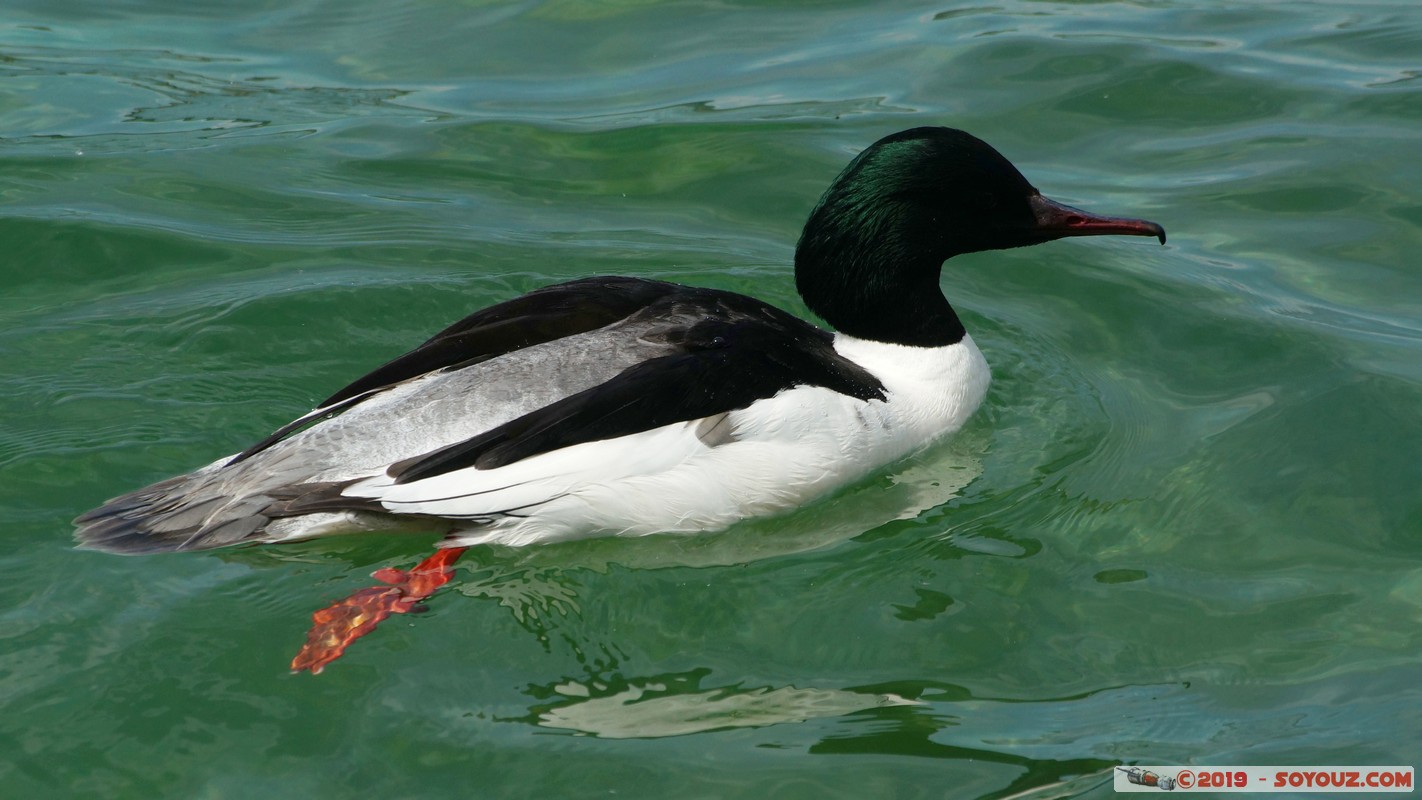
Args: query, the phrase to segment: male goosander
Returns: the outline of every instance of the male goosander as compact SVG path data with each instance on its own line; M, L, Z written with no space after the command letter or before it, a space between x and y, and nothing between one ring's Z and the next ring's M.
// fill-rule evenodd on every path
M959 129L920 127L884 137L851 160L810 214L795 255L796 286L809 308L838 332L826 331L754 298L725 291L626 277L593 277L546 287L473 314L340 390L314 409L247 449L192 472L119 497L77 518L76 538L86 548L129 554L287 541L352 531L409 528L447 532L441 548L486 544L527 545L587 536L712 531L748 517L786 511L833 491L956 430L981 403L989 383L988 365L939 288L941 265L952 255L1037 244L1064 237L1115 234L1166 237L1161 225L1142 220L1097 216L1047 200L994 148Z

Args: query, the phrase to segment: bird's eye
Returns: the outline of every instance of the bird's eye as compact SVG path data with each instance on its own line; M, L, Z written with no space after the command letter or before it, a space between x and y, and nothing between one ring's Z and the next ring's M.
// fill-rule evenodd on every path
M999 200L996 194L986 193L980 197L979 206L985 210L993 210L997 208L999 204Z

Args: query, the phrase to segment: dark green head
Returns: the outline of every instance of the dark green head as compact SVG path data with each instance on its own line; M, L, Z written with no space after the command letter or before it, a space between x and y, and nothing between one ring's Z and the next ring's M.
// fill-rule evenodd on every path
M956 254L1031 245L1069 236L1117 234L1165 237L1161 226L1140 220L1100 217L1049 201L1005 158L986 143L960 130L924 126L891 135L873 144L852 161L827 190L807 222L796 252L796 285L809 307L838 329L850 335L911 345L935 346L960 340L963 328L937 287L942 263Z

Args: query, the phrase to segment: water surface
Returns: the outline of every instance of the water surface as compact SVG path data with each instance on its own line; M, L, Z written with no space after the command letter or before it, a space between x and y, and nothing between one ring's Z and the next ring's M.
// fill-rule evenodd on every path
M1422 14L1414 3L1010 2L988 3L289 2L21 2L0 12L0 488L5 580L0 588L0 780L15 797L661 797L1106 797L1115 764L1413 764L1422 761L1422 568L1422 279L1418 273ZM960 126L994 143L1049 197L1164 223L1171 243L1094 239L953 259L942 284L995 369L987 404L957 438L822 505L708 538L579 543L531 551L477 550L427 615L393 620L317 678L286 673L311 611L428 552L434 537L371 536L256 550L129 559L72 551L68 519L105 498L243 448L353 378L472 310L550 282L608 271L749 292L803 314L788 266L803 217L842 164L878 136L925 123Z

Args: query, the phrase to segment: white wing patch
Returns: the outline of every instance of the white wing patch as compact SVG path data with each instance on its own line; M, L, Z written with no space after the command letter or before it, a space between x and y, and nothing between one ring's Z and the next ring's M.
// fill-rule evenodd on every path
M615 439L588 442L529 457L509 465L489 470L470 467L399 485L386 474L352 484L342 493L348 496L375 499L392 513L429 515L468 520L489 520L501 516L525 516L542 504L593 485L613 483L639 476L666 472L709 448L695 434L699 420L674 424Z

